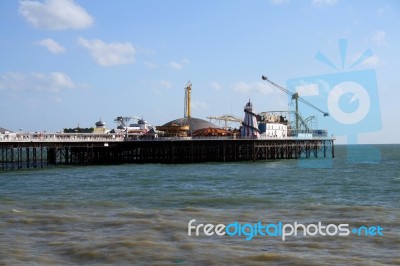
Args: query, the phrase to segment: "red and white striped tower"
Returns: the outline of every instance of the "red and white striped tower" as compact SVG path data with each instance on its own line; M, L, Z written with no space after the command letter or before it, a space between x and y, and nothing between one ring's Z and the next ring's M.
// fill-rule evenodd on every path
M253 111L253 106L249 99L249 102L245 105L244 110L245 114L244 119L242 125L241 135L242 137L246 137L259 138L260 134L260 132L257 126L257 122L256 115Z

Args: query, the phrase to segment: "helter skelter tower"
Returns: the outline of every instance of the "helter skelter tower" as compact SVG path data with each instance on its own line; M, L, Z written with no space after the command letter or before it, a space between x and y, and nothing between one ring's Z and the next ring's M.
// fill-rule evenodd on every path
M184 118L191 118L191 93L192 85L189 80L185 88L184 109Z
M244 109L245 114L244 119L242 124L241 135L243 137L248 137L259 138L260 134L260 132L257 126L257 122L256 115L253 111L253 106L250 100L249 101L245 106Z

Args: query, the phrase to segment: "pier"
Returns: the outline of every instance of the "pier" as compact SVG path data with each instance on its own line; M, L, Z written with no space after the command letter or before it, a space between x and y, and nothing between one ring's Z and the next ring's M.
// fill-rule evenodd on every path
M327 157L334 158L334 138L313 138L309 139L289 138L267 138L261 139L228 137L178 138L165 138L126 140L123 135L111 134L61 134L16 135L8 138L0 139L0 170L4 171L21 169L38 168L61 165L95 165L141 163L163 163L168 164L214 162L224 162L273 160Z
M232 118L236 122L240 122L239 129L233 128L221 128L207 121L191 116L190 104L192 85L189 81L185 89L184 117L176 119L156 127L150 125L142 118L126 116L119 116L113 121L118 123L117 129L107 130L103 121L99 121L95 123L96 128L86 128L64 129L63 133L34 132L22 132L14 133L4 129L0 133L0 171L35 168L41 168L60 165L95 165L141 163L161 163L168 164L214 162L226 162L293 159L327 157L334 158L334 138L327 137L327 130L313 130L298 113L298 99L327 116L329 115L305 100L263 77L276 87L288 93L296 99L296 123L294 128L282 111L279 115L273 112L255 113L253 104L249 100L244 107L244 119ZM130 119L138 120L136 124L129 124Z

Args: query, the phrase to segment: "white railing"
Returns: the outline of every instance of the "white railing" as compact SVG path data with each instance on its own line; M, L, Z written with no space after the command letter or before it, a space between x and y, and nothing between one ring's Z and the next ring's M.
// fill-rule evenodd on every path
M88 133L9 133L5 134L0 134L0 142L110 142L133 141L142 141L142 139L137 138L132 138L125 139L126 135L113 133L104 134ZM199 137L158 137L150 139L144 137L144 141L150 140L159 141L171 141L194 140L225 140L235 139L239 140L242 139L256 140L254 139L263 140L303 140L336 139L333 137L312 137L308 136L307 138L299 137L274 137L262 135L259 138L239 136L221 136Z
M9 133L7 134L0 134L0 142L79 142L96 141L103 142L107 141L108 142L123 141L125 136L118 134L104 134L82 133Z

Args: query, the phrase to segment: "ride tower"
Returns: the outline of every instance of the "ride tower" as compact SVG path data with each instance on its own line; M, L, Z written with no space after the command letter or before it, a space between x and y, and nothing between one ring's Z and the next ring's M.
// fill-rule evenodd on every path
M257 120L256 115L253 111L253 106L250 100L249 101L245 106L244 109L245 114L244 119L242 124L241 135L242 137L253 138L259 138L260 136L260 132L257 125Z

